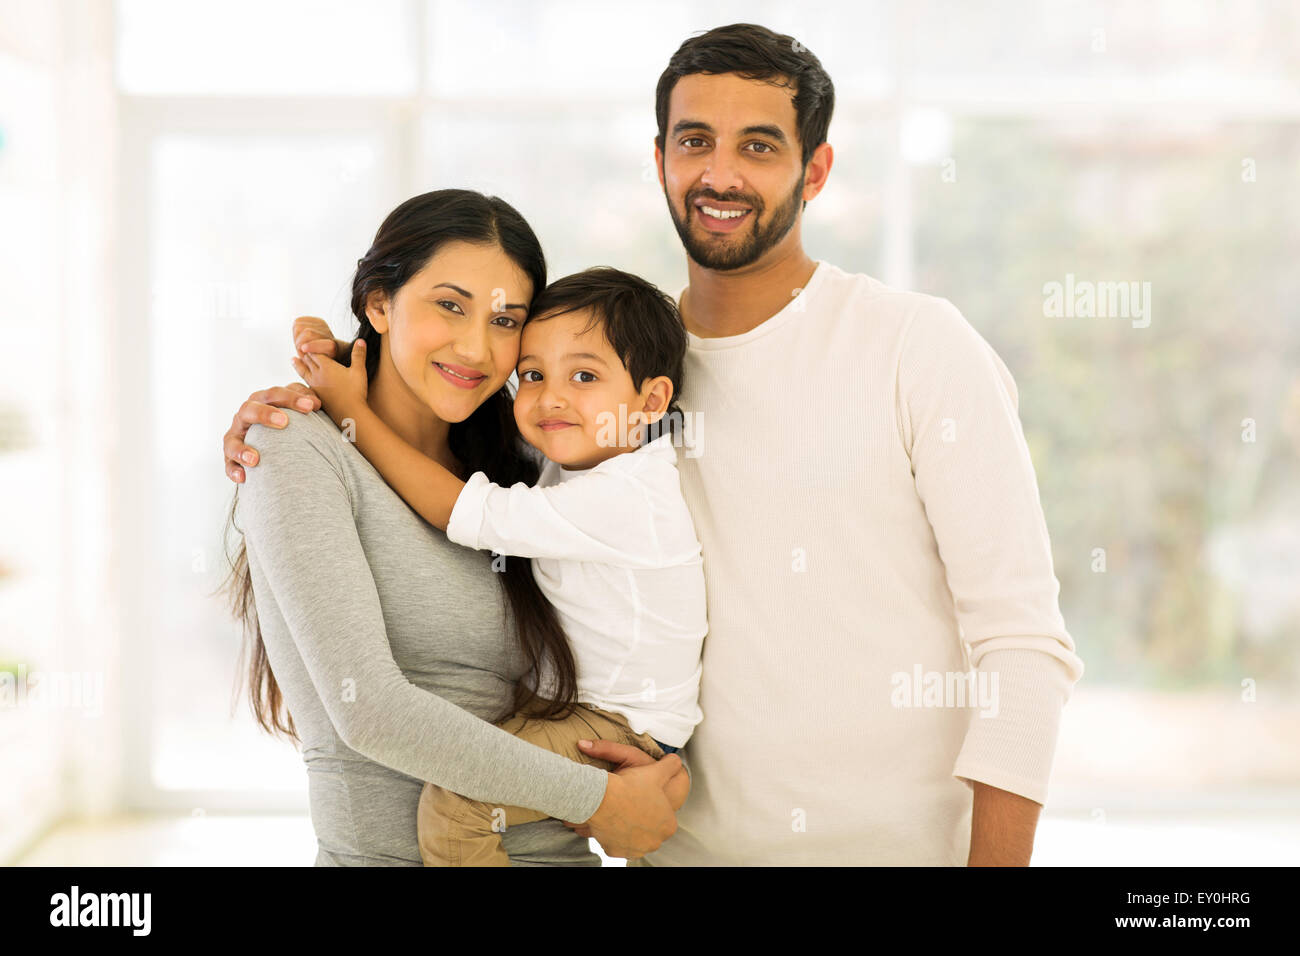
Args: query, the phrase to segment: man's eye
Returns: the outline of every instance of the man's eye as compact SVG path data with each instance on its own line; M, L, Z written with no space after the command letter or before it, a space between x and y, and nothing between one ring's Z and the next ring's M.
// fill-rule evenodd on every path
M581 380L585 383L589 383L596 380L595 374L588 371L579 371L575 373L575 376L587 375L591 376L591 380Z
M697 143L703 145L704 141L701 137L689 137L682 141L682 145L686 146L690 149L690 144Z
M763 152L773 152L775 149L768 144L760 142L757 142L750 145L755 146L763 147Z

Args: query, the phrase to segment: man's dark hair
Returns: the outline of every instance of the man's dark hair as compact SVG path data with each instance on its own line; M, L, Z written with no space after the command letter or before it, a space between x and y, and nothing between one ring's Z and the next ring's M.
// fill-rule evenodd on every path
M609 267L594 267L557 280L531 302L529 323L585 309L592 309L594 319L581 332L588 332L598 324L602 326L604 335L630 375L638 391L648 379L666 375L672 383L673 395L663 416L647 429L646 442L670 432L682 414L678 401L682 385L684 359L688 345L687 332L674 300L651 283L637 276Z
M746 79L777 82L792 87L803 166L807 165L814 150L826 140L834 105L834 89L831 79L813 53L793 38L754 24L739 23L717 28L686 40L673 55L658 82L656 93L657 146L665 150L670 95L678 80L687 75L735 73Z

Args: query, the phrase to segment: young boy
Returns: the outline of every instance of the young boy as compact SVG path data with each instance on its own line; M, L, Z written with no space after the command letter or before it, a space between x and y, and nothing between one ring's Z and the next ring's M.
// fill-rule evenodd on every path
M307 380L336 424L352 419L356 446L406 502L456 544L531 559L535 581L556 610L576 660L578 708L567 719L542 721L522 712L500 726L537 745L588 763L576 741L597 738L632 744L658 758L683 746L703 716L698 705L701 649L707 626L701 549L681 489L670 428L688 339L673 301L651 284L619 270L599 267L556 281L539 296L521 334L514 413L522 436L546 457L536 486L500 487L477 471L465 482L403 441L367 408L364 343L354 343L350 368L310 353L302 356ZM510 865L499 835L506 827L546 818L528 808L489 806L426 783L417 812L419 842L425 865Z

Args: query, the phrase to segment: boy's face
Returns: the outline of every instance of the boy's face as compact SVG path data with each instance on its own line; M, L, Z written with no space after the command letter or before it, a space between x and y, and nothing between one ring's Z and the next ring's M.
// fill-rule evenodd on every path
M522 437L553 461L573 470L590 468L611 457L635 448L637 413L645 410L656 383L660 383L656 396L662 393L666 377L648 380L639 391L598 324L583 333L594 317L590 308L564 314L530 319L523 329L517 373L519 384L513 409Z
M672 219L689 257L703 267L727 271L749 266L782 241L798 243L798 223L803 201L816 195L825 179L820 167L813 169L806 183L791 89L731 74L695 74L680 78L671 91L663 150L656 147L656 161Z

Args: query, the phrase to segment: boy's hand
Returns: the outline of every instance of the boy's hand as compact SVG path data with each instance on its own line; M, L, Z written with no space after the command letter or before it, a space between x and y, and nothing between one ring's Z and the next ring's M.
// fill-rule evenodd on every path
M293 359L293 366L321 400L323 408L341 428L343 418L350 417L357 409L365 404L368 392L368 382L365 363L365 342L359 339L353 344L351 366L343 366L322 354L306 352Z
M292 328L293 341L296 353L317 353L336 359L342 354L327 323L321 318L310 316L301 316L294 320Z

